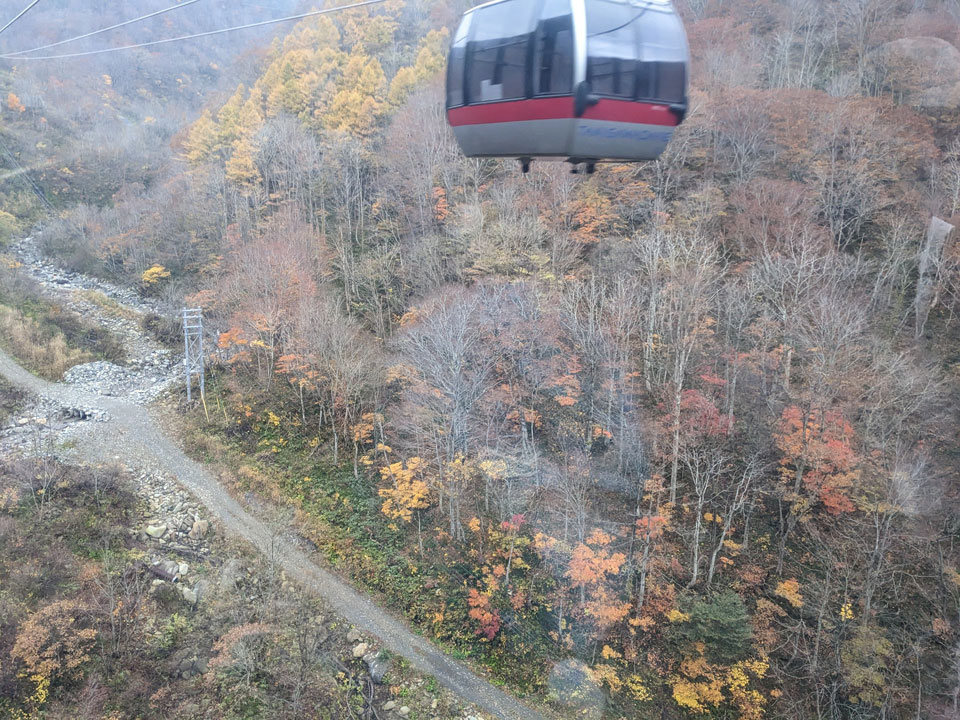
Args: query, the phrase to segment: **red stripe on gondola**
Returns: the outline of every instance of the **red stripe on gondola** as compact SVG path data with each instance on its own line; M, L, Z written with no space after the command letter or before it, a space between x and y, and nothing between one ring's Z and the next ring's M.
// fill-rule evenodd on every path
M496 102L452 108L447 110L449 123L454 126L555 119L574 119L574 100L570 97L555 97ZM678 126L677 118L666 105L603 98L586 110L581 119L664 126Z

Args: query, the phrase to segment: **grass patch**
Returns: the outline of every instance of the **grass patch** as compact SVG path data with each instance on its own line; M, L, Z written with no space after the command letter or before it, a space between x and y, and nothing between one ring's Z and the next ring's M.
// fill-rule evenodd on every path
M96 358L93 354L76 348L71 348L65 337L60 333L53 333L31 318L25 316L17 310L3 304L0 308L0 334L4 348L20 361L30 371L48 380L58 380L66 370L77 364L89 362Z
M36 284L10 266L0 266L0 345L32 372L48 380L58 380L66 370L75 365L99 359L117 363L123 362L125 358L123 346L112 333L77 314L49 301L42 297Z
M100 309L103 314L109 317L119 318L136 321L140 318L140 314L134 310L125 307L117 301L100 291L94 290L83 290L77 292L81 298Z

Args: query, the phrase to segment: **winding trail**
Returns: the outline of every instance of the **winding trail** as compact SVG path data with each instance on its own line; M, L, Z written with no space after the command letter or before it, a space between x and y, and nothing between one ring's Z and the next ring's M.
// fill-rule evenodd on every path
M165 433L154 411L129 399L95 394L75 385L47 382L28 372L0 349L0 374L13 384L44 399L46 403L68 408L94 407L107 412L108 421L72 423L70 437L80 458L93 463L122 461L139 469L160 470L172 475L219 519L225 529L248 540L258 551L277 559L288 575L321 597L345 620L379 639L385 648L408 659L418 670L431 675L466 701L504 720L540 720L544 716L494 686L411 631L405 623L358 592L346 581L317 565L306 553L240 505L202 465L189 458Z
M160 468L172 474L216 516L227 530L243 537L261 552L276 557L288 575L319 595L344 619L378 638L388 650L407 658L418 670L431 675L465 700L501 718L531 720L543 718L540 714L495 687L437 649L429 642L409 630L404 623L355 590L342 579L318 566L301 550L269 528L267 524L252 515L227 493L204 467L188 457L163 432L151 410L114 398L95 396L67 385L47 382L29 373L4 352L0 350L0 374L20 388L70 407L99 406L111 416L108 422L85 423L74 436L79 454L89 462L111 462L119 455L127 463Z

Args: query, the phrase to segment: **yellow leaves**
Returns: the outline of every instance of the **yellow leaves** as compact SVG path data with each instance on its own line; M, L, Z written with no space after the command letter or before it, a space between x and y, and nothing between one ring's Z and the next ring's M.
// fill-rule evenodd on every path
M104 84L108 86L112 86L112 77L108 74L102 74L101 78Z
M361 49L355 48L344 69L340 85L341 89L333 96L326 111L322 116L323 125L329 130L346 132L359 137L365 137L372 132L378 120L386 110L385 96L386 92L386 79L382 68L378 60L364 55Z
M763 717L766 700L760 692L749 687L752 681L764 678L770 665L764 656L739 662L729 667L711 664L701 653L685 658L679 668L680 674L672 676L670 680L674 701L681 707L695 714L706 714L725 704L733 705L737 710L736 717L746 720L759 720Z
M631 675L626 679L625 684L627 692L635 701L642 702L647 701L652 699L652 694L644 683L642 678L638 675Z
M470 530L475 533L480 532L481 528L481 522L478 517L473 517L468 521L467 525Z
M193 165L200 165L211 160L220 146L217 127L209 111L205 111L197 120L190 129L188 136L184 144L187 160Z
M855 615L850 602L846 602L841 606L839 614L841 621L846 622L854 619Z
M608 645L604 645L601 651L601 654L603 658L608 660L613 659L618 659L622 657L621 653L615 650Z
M505 477L507 469L506 463L501 460L485 460L480 462L478 466L482 473L490 480L495 482L501 480Z
M791 579L779 582L774 591L775 594L784 599L794 607L798 608L803 606L803 600L801 595L799 582L795 579Z
M666 615L667 619L672 623L676 623L689 621L690 615L679 610L680 609L672 608Z
M716 681L712 684L694 682L681 678L676 678L671 684L674 701L681 707L695 713L700 714L708 712L710 704L717 704L722 701L722 695L716 685Z
M621 689L623 682L617 673L617 669L609 665L604 664L600 664L588 670L595 681L606 685L612 692L616 693Z
M141 279L144 285L149 286L156 285L159 281L170 277L171 273L163 266L156 264L143 272Z
M398 381L407 382L416 376L416 370L408 365L399 364L388 367L386 374L385 381L388 384Z
M429 489L426 483L416 476L422 465L420 457L412 457L406 463L400 462L393 463L380 469L382 479L393 481L393 488L381 488L378 493L384 500L381 510L386 516L394 520L412 521L413 511L425 509L429 506Z
M948 581L952 582L958 588L960 588L960 572L957 571L957 569L950 567L946 567L944 573Z
M260 179L260 173L255 160L256 150L251 139L247 137L241 137L233 144L233 152L225 166L227 178L239 187L249 187L255 185Z

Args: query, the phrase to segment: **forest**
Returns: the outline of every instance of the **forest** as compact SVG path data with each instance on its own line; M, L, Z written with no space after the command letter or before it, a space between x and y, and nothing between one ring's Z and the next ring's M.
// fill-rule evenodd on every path
M960 712L960 232L936 243L931 222L960 223L960 4L953 0L677 0L691 50L690 113L658 161L598 166L595 175L573 175L563 163L536 162L527 175L512 161L466 159L460 154L444 116L444 73L450 36L467 4L461 0L388 0L379 6L308 19L269 34L126 57L96 56L73 63L5 63L0 138L12 157L0 157L0 243L34 231L46 255L64 266L129 286L170 308L151 328L176 346L182 305L204 308L209 357L206 406L182 404L181 437L191 453L220 465L233 488L283 508L329 564L451 653L484 667L497 684L560 716L635 718L956 718ZM558 668L578 668L602 699L585 708L557 687ZM225 2L215 18L198 12L196 22L232 24L240 10ZM248 717L226 707L218 717Z

